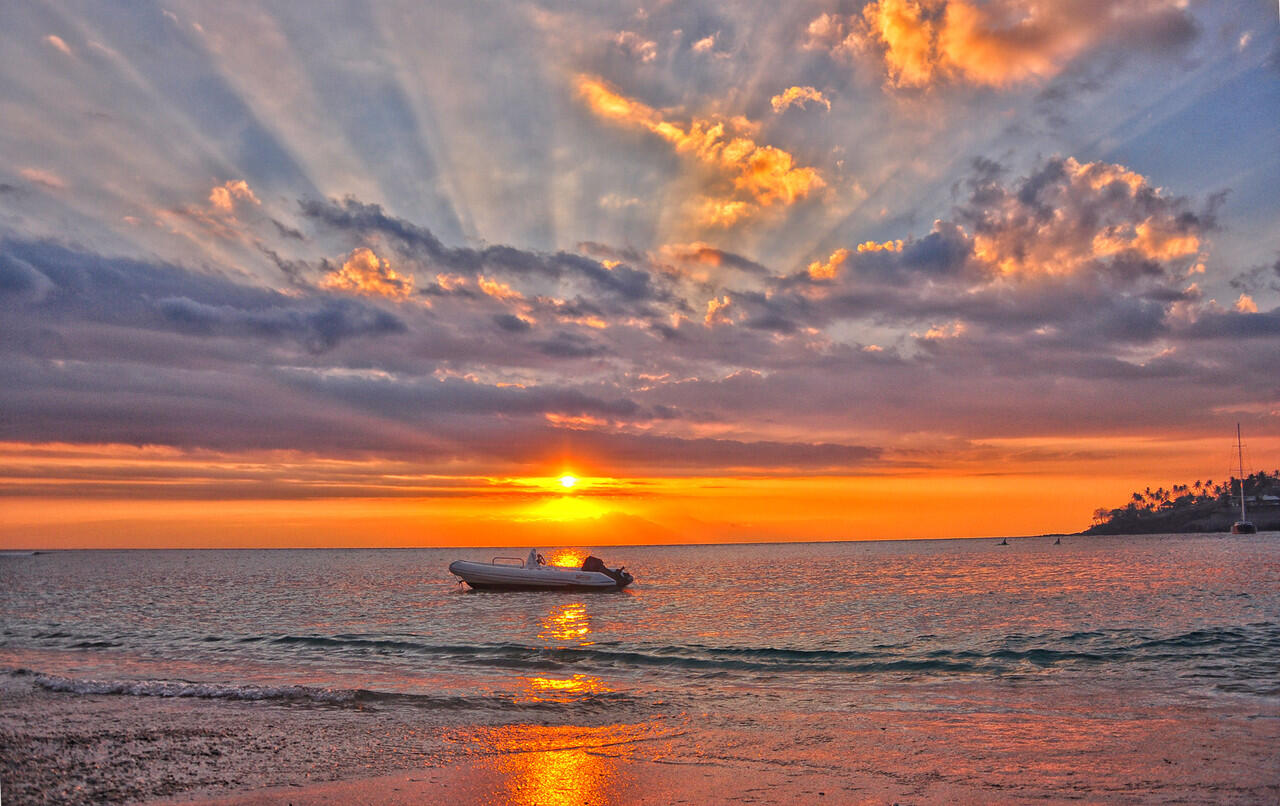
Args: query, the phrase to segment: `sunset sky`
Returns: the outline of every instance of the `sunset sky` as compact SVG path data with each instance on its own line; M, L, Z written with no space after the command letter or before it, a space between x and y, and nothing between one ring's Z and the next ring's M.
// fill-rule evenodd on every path
M1227 477L1240 421L1250 470L1280 466L1280 30L1275 2L1057 0L580 4L551 2L165 3L16 2L0 6L0 547L598 544L1013 535L1084 529L1096 507L1123 505L1130 490Z

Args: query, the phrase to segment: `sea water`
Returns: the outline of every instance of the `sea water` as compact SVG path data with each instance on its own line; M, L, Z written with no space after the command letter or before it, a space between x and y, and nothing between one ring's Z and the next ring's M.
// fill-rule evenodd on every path
M449 561L514 553L498 549L159 551L83 551L0 557L0 666L3 670L0 785L30 802L125 800L370 774L439 763L494 749L513 726L577 732L670 762L784 764L856 791L858 780L883 775L887 790L926 799L942 784L992 798L1256 802L1280 792L1280 535L1166 536L988 540L601 548L592 551L635 574L636 585L619 593L471 592L446 573Z

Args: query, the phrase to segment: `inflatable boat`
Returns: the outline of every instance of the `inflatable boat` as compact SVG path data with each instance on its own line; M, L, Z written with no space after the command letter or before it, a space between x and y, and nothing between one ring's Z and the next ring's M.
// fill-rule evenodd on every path
M633 582L633 576L622 568L610 569L599 558L588 556L580 568L545 565L536 550L531 550L528 558L508 557L495 557L489 562L458 560L451 563L447 570L475 590L620 590Z

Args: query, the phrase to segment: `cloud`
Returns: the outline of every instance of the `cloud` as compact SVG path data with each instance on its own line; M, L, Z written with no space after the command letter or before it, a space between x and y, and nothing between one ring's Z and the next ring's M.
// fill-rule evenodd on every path
M546 355L555 358L575 359L596 357L608 353L607 348L595 341L580 334L564 331L559 331L550 338L533 342L537 349Z
M59 190L67 188L66 182L57 174L50 170L31 167L27 167L19 170L18 172L21 177L34 184L40 185L50 189Z
M315 307L277 307L247 310L228 305L211 305L183 297L169 297L156 300L155 308L175 331L192 335L238 338L295 339L313 353L332 349L344 340L359 336L382 335L401 332L405 329L403 322L386 312L334 302L325 302Z
M50 278L22 258L7 254L0 254L0 300L8 297L22 300L26 302L37 303L43 301L56 287Z
M732 324L732 319L728 310L732 304L731 299L727 294L718 298L714 297L706 302L706 312L704 317L704 321L706 325L728 324Z
M771 106L777 114L792 106L798 106L802 108L811 102L822 106L830 112L831 106L830 102L821 92L810 86L792 86L771 98Z
M352 197L340 200L302 200L299 205L303 215L326 229L364 241L377 237L388 239L406 260L416 261L430 274L448 273L477 277L481 271L491 276L501 275L528 280L538 278L585 285L611 299L623 304L642 304L665 298L667 294L647 272L619 265L611 269L594 259L567 252L544 253L496 244L477 249L466 247L452 248L443 244L429 229L387 214L380 205L364 203Z
M38 323L45 328L68 328L80 334L97 333L84 347L91 353L130 335L153 348L156 333L175 333L190 336L294 343L310 354L331 350L348 339L383 336L405 331L404 321L386 311L355 302L319 296L290 296L271 290L236 284L221 278L191 274L175 266L94 255L47 242L4 241L0 243L0 306L20 329ZM25 301L22 308L10 308L5 293ZM180 350L170 360L181 361Z
M712 171L715 177L709 190L716 194L704 200L699 215L706 226L728 227L753 214L760 208L775 205L790 205L825 187L825 182L816 169L797 165L791 153L770 145L758 144L748 136L731 134L730 126L742 127L740 123L694 118L687 125L670 121L656 109L618 93L599 80L588 76L579 76L578 90L590 109L599 117L648 130L670 143L677 153ZM716 183L731 185L732 193L716 192Z
M941 326L932 326L921 336L913 334L914 337L926 341L942 341L958 338L966 332L967 328L966 323L959 321L955 321Z
M524 300L524 296L509 285L493 278L486 277L482 275L478 279L477 285L483 293L493 298L504 301Z
M631 31L623 31L616 34L613 39L614 44L625 53L643 63L653 62L657 56L657 42L647 40L636 33Z
M395 299L405 299L413 292L413 278L400 275L370 249L364 247L355 249L339 269L328 274L319 282L322 288L363 295L382 296Z
M1253 298L1247 294L1241 293L1233 307L1238 313L1254 314L1258 313L1258 308Z
M515 315L503 313L494 316L493 320L498 327L505 331L515 333L526 332L530 330L532 326L530 322Z
M1021 83L1042 82L1056 76L1077 57L1102 47L1167 51L1187 45L1199 32L1195 20L1180 0L1133 0L1111 3L1076 0L1064 2L1023 2L1019 0L996 0L981 4L958 0L876 0L863 7L861 15L842 16L824 13L808 25L808 46L852 57L871 53L882 63L888 85L901 88L926 88L952 82L999 88Z
M916 346L980 344L1007 339L1031 339L1043 355L1055 350L1115 351L1122 345L1147 344L1159 338L1176 338L1208 311L1197 286L1185 282L1189 272L1203 269L1208 236L1216 229L1216 210L1222 199L1213 195L1197 207L1189 199L1168 194L1137 173L1120 165L1056 157L1042 161L1023 177L1007 181L998 165L978 163L964 185L968 191L946 218L935 221L928 233L883 241L865 241L852 248L840 248L802 270L776 280L763 296L739 293L733 297L747 323L758 322L780 333L779 324L822 329L836 322L873 322L877 336L866 340L887 347L885 327L900 334L909 327ZM910 353L912 342L897 342Z
M867 252L876 252L885 251L900 252L903 248L903 241L900 239L890 241L878 242L869 240L857 245L856 251L860 253Z
M840 268L848 258L851 253L848 249L841 248L833 252L826 262L816 261L810 264L807 270L810 278L814 280L830 280L835 278Z
M214 186L210 192L209 199L210 204L217 210L228 213L233 212L236 200L252 203L259 206L261 203L245 180L229 180L222 185Z
M658 250L662 258L687 266L697 266L713 268L724 268L742 272L749 275L766 276L771 273L768 268L741 255L718 248L702 242L665 244ZM708 279L705 275L698 279Z
M1051 159L1015 188L1007 188L993 180L978 180L961 219L973 229L972 250L975 260L992 274L1069 274L1083 270L1104 270L1119 274L1168 271L1171 264L1188 266L1201 247L1204 235L1215 226L1213 200L1204 211L1194 212L1186 199L1166 195L1135 172L1118 165L1099 162L1083 163L1069 157Z
M712 51L716 44L717 34L712 34L698 40L692 44L691 48L694 52L701 53L706 53Z
M47 35L44 39L45 42L56 49L69 56L73 55L71 49L63 39L55 35Z

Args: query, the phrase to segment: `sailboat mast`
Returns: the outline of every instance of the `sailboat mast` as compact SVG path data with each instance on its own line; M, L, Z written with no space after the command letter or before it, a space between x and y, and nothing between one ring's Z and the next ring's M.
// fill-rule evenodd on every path
M1242 446L1240 424L1237 422L1237 440L1239 471L1240 499L1240 509L1241 513L1240 518L1242 522L1247 520L1245 509L1244 482Z

